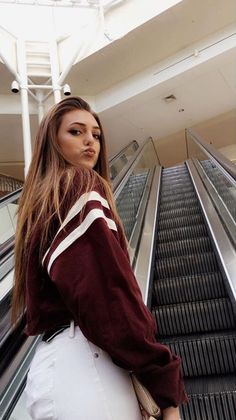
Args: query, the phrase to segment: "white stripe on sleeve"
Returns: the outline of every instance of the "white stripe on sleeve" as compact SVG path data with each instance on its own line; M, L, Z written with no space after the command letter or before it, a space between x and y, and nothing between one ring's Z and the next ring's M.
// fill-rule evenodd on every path
M113 230L117 231L117 228L115 223L113 220L106 217L101 209L92 209L87 215L82 223L69 234L56 248L52 254L49 261L48 266L48 272L50 275L50 270L53 263L58 256L63 252L74 242L80 237L84 234L94 221L99 218L103 218L106 222L108 226L111 230Z
M78 214L79 214L82 209L87 203L89 201L99 201L102 205L104 207L110 209L109 205L106 199L103 198L99 193L95 191L92 191L88 193L84 193L75 203L71 208L68 213L64 221L56 233L53 240L54 241L56 237L59 233L69 222L71 220ZM50 246L44 255L42 261L42 266L50 250Z

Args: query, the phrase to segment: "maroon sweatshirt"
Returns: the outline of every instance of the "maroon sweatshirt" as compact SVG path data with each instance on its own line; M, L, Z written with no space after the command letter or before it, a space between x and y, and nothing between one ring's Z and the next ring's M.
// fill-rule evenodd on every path
M38 250L38 233L33 236L29 249L26 282L27 324L26 330L29 335L41 334L55 327L69 323L72 318L88 340L100 347L110 355L114 363L129 371L133 371L150 392L157 403L162 409L171 406L177 406L187 400L182 379L180 358L172 354L167 347L157 342L155 338L156 326L153 316L143 302L140 290L130 265L129 259L123 236L119 227L115 222L99 181L98 180L92 192L82 194L70 210L61 226L58 225L56 233L42 261L39 261ZM74 182L81 182L78 175Z

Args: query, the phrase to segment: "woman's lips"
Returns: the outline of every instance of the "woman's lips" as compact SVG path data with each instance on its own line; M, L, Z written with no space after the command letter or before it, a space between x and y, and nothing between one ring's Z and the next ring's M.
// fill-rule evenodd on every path
M94 157L95 153L96 152L92 149L88 149L83 152L86 156L90 157Z

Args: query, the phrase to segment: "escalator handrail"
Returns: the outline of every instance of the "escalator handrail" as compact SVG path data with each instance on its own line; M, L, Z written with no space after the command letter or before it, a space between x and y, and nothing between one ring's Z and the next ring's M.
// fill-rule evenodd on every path
M206 143L202 137L191 129L189 128L185 130L186 134L189 134L193 140L204 152L208 154L208 156L214 158L227 173L236 181L236 166L220 152L212 146Z
M2 260L6 255L6 254L11 252L13 250L14 246L14 239L15 239L14 235L13 235L2 244L0 244L0 265Z
M5 206L9 203L13 202L18 199L21 193L22 189L22 187L18 189L0 198L0 208Z
M123 148L117 153L110 158L109 159L109 165L110 167L113 163L114 165L114 161L119 159L122 154L124 154L125 151L133 144L137 144L137 150L139 147L139 145L137 141L135 140L131 140L133 141L129 141L131 142Z
M129 177L132 172L134 167L139 159L143 153L144 149L149 143L153 143L153 145L157 158L158 162L159 161L152 137L148 137L145 141L136 151L133 156L126 165L112 182L113 192L115 198L117 198L118 194L118 190L123 187L124 184Z

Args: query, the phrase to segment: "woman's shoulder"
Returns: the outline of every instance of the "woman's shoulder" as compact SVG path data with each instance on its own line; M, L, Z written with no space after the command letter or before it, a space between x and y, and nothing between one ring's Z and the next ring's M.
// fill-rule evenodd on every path
M104 196L105 195L104 182L101 176L99 176L97 172L92 169L82 168L77 168L74 176L72 188L77 190L75 191L77 191L79 195L89 192L96 191L103 195Z
M62 181L62 192L61 203L60 207L64 217L72 206L78 201L82 200L86 202L86 197L98 195L102 197L102 199L106 199L106 192L101 177L93 170L85 168L76 168L73 174L65 174L64 178Z

